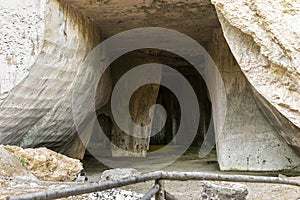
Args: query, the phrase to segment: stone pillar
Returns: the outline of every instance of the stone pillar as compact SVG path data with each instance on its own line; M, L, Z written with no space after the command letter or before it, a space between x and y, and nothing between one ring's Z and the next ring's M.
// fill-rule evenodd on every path
M116 124L112 127L112 138L111 140L113 145L112 148L112 156L115 157L145 157L147 152L149 149L150 136L145 135L147 133L137 133L134 128L130 129L131 132L135 132L134 135L140 135L145 137L143 138L138 138L124 132L118 128ZM150 107L156 103L156 99L158 94L159 86L155 85L147 85L142 88L138 89L132 98L132 102L130 105L130 112L135 123L142 126L150 124L149 111ZM152 130L147 130L149 134Z
M252 90L240 68L229 49L224 37L221 29L215 29L213 35L213 39L209 46L208 50L216 64L221 74L224 81L226 91L227 103L221 102L225 99L220 98L216 99L215 106L213 110L215 119L216 129L216 138L218 162L221 170L245 170L264 171L277 170L292 169L299 166L300 162L299 158L286 143L277 133L270 123L266 119L256 104L251 90ZM227 113L221 117L220 110L224 109L225 105L227 109ZM218 130L219 123L225 122L222 130ZM216 83L216 88L219 86Z
M145 133L139 132L132 127L129 127L130 133L126 133L118 127L114 120L114 116L111 116L112 122L111 136L112 150L112 157L145 157L149 148L150 138L150 134L151 130L147 130ZM142 86L135 91L131 97L129 104L129 112L133 121L138 125L143 126L147 125L151 123L149 115L149 110L152 105L156 104L157 99L159 90L159 85L150 84ZM114 85L118 82L119 78L131 69L146 62L144 58L136 57L135 53L132 53L120 58L113 63L111 68L113 84ZM126 80L126 84L130 84L130 80ZM125 100L119 102L126 104ZM143 137L135 137L132 135L139 136ZM126 95L120 95L121 98ZM160 76L156 78L160 80ZM121 91L125 93L129 91ZM150 59L149 62L154 61ZM117 106L123 106L122 104ZM148 127L151 129L151 126Z

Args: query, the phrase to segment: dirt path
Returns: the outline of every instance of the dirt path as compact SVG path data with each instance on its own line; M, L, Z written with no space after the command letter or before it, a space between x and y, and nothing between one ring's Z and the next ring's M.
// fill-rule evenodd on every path
M300 187L282 185L274 184L268 184L246 183L241 183L246 185L249 193L246 200L295 200L300 199ZM201 200L201 189L202 185L201 181L187 181L183 182L177 181L166 181L165 184L166 191L167 191L179 199L190 200ZM136 184L131 186L123 187L124 189L141 193L145 194L152 187L153 183L148 182L141 184Z
M181 157L169 166L163 169L165 171L188 171L209 172L225 174L238 174L257 175L278 176L279 172L220 172L216 159L216 153L212 152L204 159L198 159L198 149L191 148ZM249 193L246 199L253 200L295 200L300 199L300 187L291 186L275 184L241 183L246 185ZM175 196L179 199L194 200L199 200L201 195L201 191L202 185L201 181L186 181L182 182L178 181L166 181L165 186L167 191ZM104 169L107 169L107 167L100 163L90 158L90 161L88 158L85 163L87 167L87 173L89 177L89 181L96 182L100 179L101 173ZM129 186L123 187L123 189L129 190L145 194L153 186L153 182L147 182L145 183L137 184ZM289 175L300 176L300 174L295 173L291 172L287 172L284 174ZM147 167L140 171L147 172ZM151 166L148 168L151 169ZM300 181L300 178L297 179Z
M215 153L211 153L207 158L199 160L196 151L190 150L179 159L169 166L163 169L165 171L189 171L210 172L226 174L238 174L259 175L278 176L278 172L266 172L262 173L246 172L221 172L219 171ZM244 183L247 187L249 193L247 197L248 200L295 200L300 199L300 187L290 186L287 185L271 184ZM57 188L71 187L78 184L75 183L51 182L38 182L16 181L8 179L0 179L0 199L5 199L6 196L13 195L17 195ZM201 181L186 181L182 182L178 181L165 181L165 187L167 191L175 196L179 199L188 200L201 200L201 191L202 185ZM89 177L89 182L98 182L103 171L109 168L92 158L87 158L84 162L88 177ZM144 194L153 186L153 181L123 187L123 189L129 190ZM67 199L87 199L88 195L82 195L84 196L71 197ZM147 167L145 167L143 172L147 172ZM293 174L294 176L300 176L300 174ZM299 177L296 179L300 181ZM290 174L286 172L285 174Z

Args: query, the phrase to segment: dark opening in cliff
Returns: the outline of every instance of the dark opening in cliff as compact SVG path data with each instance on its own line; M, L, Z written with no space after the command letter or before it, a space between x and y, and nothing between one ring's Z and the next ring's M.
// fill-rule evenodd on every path
M105 2L93 0L89 2L84 1L66 0L81 12L95 22L101 31L101 40L104 40L114 35L133 28L152 27L159 27L171 29L187 35L198 42L205 48L211 42L213 29L220 26L215 9L209 0L180 2L174 1L134 2L121 1L115 2L109 1ZM151 86L147 85L140 88L136 91L131 99L131 104L130 113L132 118L137 124L146 125L150 122L148 117L149 107L154 104L161 104L165 109L167 113L167 119L165 125L161 131L147 140L143 141L127 135L118 127L113 118L110 106L110 102L105 106L97 110L98 120L102 128L110 142L104 141L96 135L92 135L90 142L90 146L101 149L106 148L110 149L112 144L125 150L129 150L135 153L140 153L143 157L143 153L145 146L152 145L163 146L169 143L176 134L181 116L179 103L174 94L167 87L152 84ZM156 49L142 49L123 55L112 63L108 72L111 79L110 87L113 89L118 80L128 71L139 65L147 63L160 63L174 68L188 80L196 95L199 103L200 119L197 134L192 145L197 146L201 145L211 119L212 110L207 87L200 75L189 63L177 55ZM124 154L113 148L111 152L107 154L119 157ZM173 143L177 145L185 144L184 138ZM185 137L189 137L188 129Z
M120 78L130 70L140 65L148 63L160 63L171 67L184 76L192 87L197 97L200 111L200 119L197 134L191 146L201 146L203 141L211 119L211 103L208 96L209 96L207 86L199 73L192 65L182 58L175 54L164 51L152 49L142 49L125 54L114 61L106 72L107 74L109 72L112 79L112 90ZM149 109L154 103L162 105L166 111L167 117L166 122L161 131L151 137L149 142L150 146L157 146L149 149L160 148L170 143L173 145L185 145L189 141L181 140L170 142L176 134L180 125L181 112L178 100L171 90L163 86L152 84L153 90L149 90L150 85L145 85L137 89L132 96L129 107L132 118L137 119L136 123L146 125L150 122L145 118L141 118L142 112L149 112ZM140 142L132 145L134 139L120 129L114 120L111 110L110 99L108 104L97 111L98 115L98 120L108 139L115 145L130 151L135 151L134 147L139 148ZM111 154L111 143L106 143L97 135L93 135L89 145L98 149L96 151L106 152L109 157ZM185 136L186 138L193 137L189 135L189 131L187 129ZM148 100L150 99L154 97L154 100L150 101ZM139 106L144 104L146 108Z

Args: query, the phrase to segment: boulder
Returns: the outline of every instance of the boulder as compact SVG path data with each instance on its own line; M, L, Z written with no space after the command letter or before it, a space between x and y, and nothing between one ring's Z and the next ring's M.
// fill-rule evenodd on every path
M130 177L135 176L141 175L141 173L135 169L131 168L117 168L115 169L107 170L102 173L100 182L107 181L115 181L121 179Z
M135 192L119 189L113 188L113 189L100 192L93 193L89 195L89 199L96 200L111 200L115 199L122 200L138 200L142 198L144 194L139 194ZM100 182L111 181L115 181L121 179L139 175L142 174L136 170L132 168L117 168L115 169L107 170L102 173Z
M233 200L231 199L238 200L245 200L248 193L248 191L245 185L241 184L233 183L223 183L225 182L215 183L214 183L207 181L203 182L203 187L202 191L201 196L203 200Z
M5 147L1 145L0 148L0 178L10 179L14 178L15 179L37 180L39 180L24 166L22 158L16 156L5 148Z
M121 200L139 200L144 196L141 194L139 194L135 192L118 189L110 189L112 190L108 190L101 192L93 193L89 195L89 199L92 200L116 200L114 199Z
M72 181L76 178L78 174L80 174L83 167L82 163L79 160L70 158L61 154L55 152L46 148L39 148L33 149L31 148L25 149L15 146L5 146L4 149L16 155L19 160L18 164L22 163L31 173L41 180L52 181Z

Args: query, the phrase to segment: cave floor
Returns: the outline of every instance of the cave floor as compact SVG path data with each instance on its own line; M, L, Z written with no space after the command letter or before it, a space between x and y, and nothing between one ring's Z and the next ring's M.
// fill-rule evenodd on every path
M281 174L289 176L300 176L300 174L294 174L291 172L232 172L234 171L226 172L219 171L219 167L217 162L216 151L212 151L209 155L202 159L198 159L198 148L192 147L187 150L182 156L170 165L162 169L164 171L188 171L207 172L223 174L241 174L254 175L277 176ZM292 186L275 184L246 183L241 183L246 185L249 193L247 199L257 200L262 199L267 200L300 199L300 188ZM175 196L179 199L200 199L202 185L201 181L166 181L165 184L166 190ZM89 182L98 182L103 171L109 168L92 157L87 157L83 162L89 178ZM153 185L153 182L148 182L122 187L124 189L146 194ZM144 172L151 171L151 167L144 166L146 167L143 169L138 169L139 171Z
M203 159L198 158L198 148L190 148L188 151L173 163L161 170L168 171L192 171L234 174L264 175L271 176L277 176L281 174L292 176L299 176L297 177L288 177L290 178L300 180L299 174L291 174L291 172L221 172L216 161L216 152L212 151L208 156ZM0 178L0 199L4 199L8 196L26 194L33 192L38 192L53 189L71 187L79 184L83 184L85 183L65 182L33 181L6 179ZM246 185L249 193L247 197L248 200L296 200L300 200L300 188L295 186L275 184L243 183L241 183ZM188 200L197 199L197 200L201 199L201 190L203 183L200 181L165 181L165 187L167 191L175 196L176 198ZM90 182L98 182L103 171L109 168L92 157L86 157L83 162ZM153 185L153 181L142 183L126 186L121 189L129 190L144 194L148 192ZM79 199L88 200L90 195L86 194L85 195L75 196L63 199ZM150 169L145 168L144 170L140 170L141 172L145 172Z
M189 171L212 172L219 172L219 169L217 161L215 149L209 155L202 159L198 159L198 154L199 148L191 147L178 159L174 162L166 167L161 168L158 170L169 171ZM101 174L104 170L111 169L91 156L87 156L83 161L86 172L90 182L95 182L99 181ZM159 167L161 163L153 162L151 166L147 165L139 165L135 167L138 171L145 173L148 172L153 171L153 166ZM120 158L120 167L131 167L131 162L139 158L127 159L129 158L123 159ZM171 155L174 149L170 148L166 154L167 155L159 155L163 158L166 156ZM157 146L152 146L150 150L153 149L157 149Z
M254 175L277 176L280 174L283 174L287 176L300 176L300 172L287 171L275 172L277 171L263 172L239 171L220 171L217 161L216 151L212 150L205 158L199 159L198 153L200 149L197 147L190 147L183 155L174 162L166 167L161 168L158 170L167 171L173 171L184 172L188 171L193 172L207 172L223 174L235 174ZM83 161L84 167L86 171L89 178L89 182L99 182L101 174L104 170L111 169L91 156L86 156ZM148 172L153 171L153 166L159 167L159 163L153 162L151 166L147 165L139 165L136 169L141 172L144 173ZM120 167L130 167L135 165L129 162L135 161L135 158L131 159L123 159L125 160L120 159L120 162L125 161L122 163L120 163ZM165 155L159 155L163 158L166 156L171 155L173 150L175 149L169 148ZM157 149L157 146L153 146L149 149ZM106 159L109 160L109 158Z

